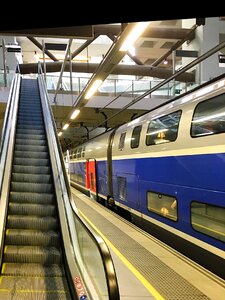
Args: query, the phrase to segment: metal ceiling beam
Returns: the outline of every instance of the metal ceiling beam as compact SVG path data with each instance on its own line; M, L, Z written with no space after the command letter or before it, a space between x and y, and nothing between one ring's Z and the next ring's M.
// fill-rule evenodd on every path
M164 68L154 67L149 66L145 65L126 65L116 65L110 73L111 74L145 76L149 76L164 79L169 78L172 74L172 70ZM72 71L82 73L82 72L87 73L95 73L99 65L100 64L94 63L72 63ZM37 73L37 63L30 63L28 64L20 64L20 68L21 74ZM46 62L46 72L49 73L54 72L58 72L61 70L62 62ZM182 82L195 82L195 74L186 72L182 74L176 79ZM70 72L70 66L69 62L66 62L64 70ZM43 63L42 66L43 68Z
M171 39L175 39L180 40L184 38L185 38L190 31L190 29L182 28L164 28L156 27L152 26L152 27L147 28L143 34L142 35L143 38L150 38ZM108 35L110 34L116 36L120 33L121 29L121 25L94 25L93 28L94 35L98 34L101 35ZM189 38L193 39L195 35L194 34Z
M86 41L77 49L71 54L71 60L84 50L86 48L99 36L97 35L93 37L93 38Z
M66 27L50 28L38 28L18 30L0 30L1 35L26 36L47 37L68 38L72 37L73 38L92 38L97 35L106 35L111 34L115 36L119 35L121 31L121 25L117 25L105 24L107 25L81 26ZM144 38L149 38L172 39L182 40L188 33L191 29L181 28L169 28L151 27L147 29L143 35ZM194 34L191 38L192 39L194 38Z
M42 51L43 49L42 45L33 37L28 36L27 38L33 43ZM45 49L45 53L48 57L54 61L58 61L58 60L49 50Z

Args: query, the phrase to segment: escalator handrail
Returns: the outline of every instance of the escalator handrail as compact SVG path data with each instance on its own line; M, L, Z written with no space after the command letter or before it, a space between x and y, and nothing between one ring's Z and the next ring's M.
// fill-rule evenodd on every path
M9 186L10 179L14 146L15 132L16 126L18 105L19 99L19 94L21 78L21 74L15 74L11 86L7 106L4 118L4 126L3 133L1 141L1 160L0 165L1 163L0 182L0 200L1 198L0 205L0 265L2 262L3 248L4 244L5 228L7 214Z
M48 105L54 130L54 134L57 145L59 157L60 158L61 170L63 173L63 177L64 183L66 187L68 197L70 201L72 208L73 212L79 220L87 230L90 236L96 245L100 254L102 261L103 266L105 273L106 280L109 298L109 300L119 300L120 298L119 293L119 289L116 275L114 266L111 255L109 251L108 247L105 242L95 229L89 225L86 221L79 213L79 212L74 204L71 200L71 191L69 182L68 177L66 171L64 160L60 144L57 133L54 116L53 115L52 110L48 101L46 101L47 105ZM41 66L39 63L39 72L44 88L45 98L48 100L48 96L46 86L43 78Z
M10 89L7 102L6 109L5 111L3 124L1 136L0 147L1 165L2 167L2 161L4 153L3 154L3 149L4 145L6 145L7 140L6 136L7 132L8 124L10 121L10 117L9 117L12 113L12 107L14 103L15 87L17 83L17 77L19 77L15 75L13 78ZM0 181L0 191L1 189L1 179Z
M50 111L47 102L48 100L44 92L44 88L42 80L43 79L39 74L38 79L38 86L40 95L44 121L49 152L54 183L55 189L56 200L57 202L60 225L62 236L63 243L62 245L63 253L65 253L65 268L68 280L71 290L71 296L73 300L78 299L78 292L76 289L74 282L74 278L80 277L80 273L74 258L75 258L75 252L72 246L71 239L70 228L68 228L67 214L65 202L64 198L66 197L67 193L66 194L61 185L62 179L62 173L58 169L57 158L58 154L55 149L56 148L54 136L53 131L53 124L50 115ZM84 294L87 294L86 290Z

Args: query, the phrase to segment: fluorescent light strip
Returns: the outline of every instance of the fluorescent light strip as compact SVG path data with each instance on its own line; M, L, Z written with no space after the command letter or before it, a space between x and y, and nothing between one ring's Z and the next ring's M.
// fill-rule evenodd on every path
M72 120L73 120L79 115L80 111L81 110L76 109L76 111L75 109L70 118Z
M95 80L88 90L85 96L85 99L90 99L91 96L95 93L98 88L102 83L103 81L100 79L96 79L98 80Z
M67 122L63 127L62 129L65 130L69 127L69 124Z
M138 22L134 27L133 29L127 37L123 43L120 49L118 50L123 51L127 51L132 47L134 43L137 39L144 31L150 23L151 22Z

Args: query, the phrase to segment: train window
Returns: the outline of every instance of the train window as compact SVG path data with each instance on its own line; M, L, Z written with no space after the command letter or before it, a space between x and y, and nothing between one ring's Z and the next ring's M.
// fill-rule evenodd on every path
M225 242L225 208L195 201L191 203L191 223L193 227L195 230L212 237L224 242Z
M136 126L133 130L131 140L131 148L137 148L139 145L140 137L142 126Z
M119 150L123 150L125 143L126 132L123 132L120 136L119 144L118 148Z
M156 192L149 191L148 193L147 191L147 207L149 211L156 213L162 216L172 220L175 221L177 221L177 199L174 197L170 195L161 194Z
M82 151L82 157L86 156L85 155L85 146L83 146Z
M74 154L74 158L78 157L77 156L77 149L75 149Z
M126 201L127 190L126 185L126 178L121 176L117 176L117 180L118 194L119 199L124 200L122 201Z
M161 143L165 143L175 141L177 137L179 123L181 115L181 111L177 111L167 115L151 120L148 127L146 135L146 145L153 145Z
M82 147L78 148L77 153L77 158L81 158L81 154L82 148L80 148Z
M217 96L200 103L196 106L193 116L191 128L191 135L192 137L196 137L215 134L225 132L225 95L223 94L218 96Z

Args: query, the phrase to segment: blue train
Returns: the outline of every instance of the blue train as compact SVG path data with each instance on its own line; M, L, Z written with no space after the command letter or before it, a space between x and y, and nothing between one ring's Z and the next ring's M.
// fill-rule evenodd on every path
M151 234L190 258L225 280L225 116L225 74L180 96L119 127L108 131L70 150L69 172L71 185L87 193L93 198L128 214L131 221Z

